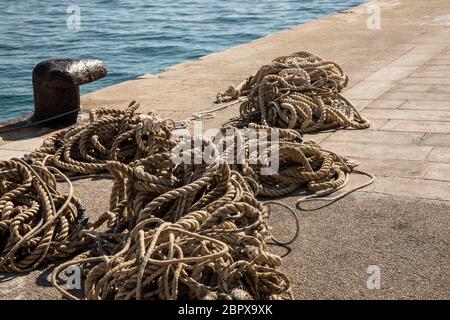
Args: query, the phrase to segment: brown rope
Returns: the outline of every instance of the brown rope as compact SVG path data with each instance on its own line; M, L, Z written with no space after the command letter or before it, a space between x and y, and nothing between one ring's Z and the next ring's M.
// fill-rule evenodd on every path
M56 259L66 258L84 246L85 239L79 237L79 233L85 226L87 221L84 217L82 207L74 196L71 183L60 171L54 168L37 165L30 165L20 159L13 159L9 161L0 161L0 263L0 271L7 272L25 272L33 270L45 262ZM66 196L59 192L53 173L62 177L69 186L69 192Z
M167 119L168 125L155 128L150 127L156 123L165 124L160 117L152 113L145 115L138 116L134 114L140 105L133 101L126 110L119 110L102 108L91 111L89 125L74 127L60 132L45 141L43 145L27 156L34 159L42 159L46 158L46 162L71 174L82 174L86 175L100 173L107 171L106 164L108 160L117 160L123 163L128 163L151 154L159 152L160 144L169 137L169 128L174 127L173 121ZM160 133L156 138L151 137L154 131Z
M166 143L167 150L127 164L109 160L107 167L116 179L111 196L111 208L95 224L95 228L107 223L107 234L123 234L122 239L115 245L108 242L108 247L102 246L101 250L75 259L58 267L53 274L52 284L68 298L76 298L57 284L58 274L70 265L76 264L82 266L87 274L85 282L85 297L89 299L228 299L232 298L275 299L292 297L288 278L275 269L281 264L281 258L267 251L265 243L271 236L267 226L269 210L255 199L251 189L241 176L221 160L210 164L172 163L171 152L174 142L169 139ZM195 140L188 140L186 145L192 145L193 149L183 150L194 159L196 151L202 151L210 142L202 140L202 150L195 150Z
M302 142L302 137L296 130L272 128L265 126L250 124L248 129L234 129L235 134L231 136L221 135L227 137L228 141L218 140L217 145L230 146L234 141L234 149L228 151L234 154L240 153L235 147L242 146L242 164L232 164L231 168L241 173L246 179L250 179L257 188L256 194L262 196L278 197L287 195L295 191L306 187L311 193L318 193L326 190L332 192L346 185L350 172L358 165L355 161L344 158L324 149L312 142ZM271 174L262 174L263 170L270 167L273 163L268 162L271 157L279 163L277 170ZM228 155L226 150L222 155L226 160ZM224 128L223 133L231 128ZM241 143L237 143L238 139Z
M243 80L238 86L231 86L224 93L220 92L217 96L217 103L234 100L240 97L247 97L248 99L240 105L240 117L231 123L240 127L246 126L252 122L274 127L295 129L301 133L309 133L333 129L348 128L362 129L370 127L370 122L362 117L349 101L339 94L348 82L348 78L339 65L334 62L323 59L312 53L302 51L290 55L276 58L269 64L262 66L255 75Z

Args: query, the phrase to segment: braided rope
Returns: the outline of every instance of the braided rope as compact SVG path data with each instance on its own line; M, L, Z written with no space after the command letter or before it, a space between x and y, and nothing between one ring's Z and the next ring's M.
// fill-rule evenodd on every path
M274 127L294 129L301 133L309 133L333 129L349 128L364 129L370 127L370 121L362 117L349 101L339 94L348 82L348 78L339 65L334 62L326 60L312 53L303 51L276 58L269 64L262 66L255 75L245 79L236 86L231 86L224 92L218 92L216 103L234 100L243 97L249 98L240 105L240 117L230 122L237 126L244 127L253 122Z
M90 124L62 131L46 140L41 147L30 153L27 157L41 160L46 159L46 163L72 174L80 174L87 175L107 172L106 164L108 160L117 160L123 163L129 163L135 160L158 152L169 136L174 123L169 120L163 121L158 115L151 113L139 117L134 114L140 105L133 100L126 110L119 110L102 108L91 111L90 116ZM154 131L158 134L154 138Z
M80 204L73 194L73 189L70 181L58 169L39 165L30 165L20 159L13 159L9 161L0 161L0 175L1 179L0 188L0 268L1 272L27 272L35 269L44 262L69 256L84 246L86 240L79 236L79 232L86 226L86 221ZM58 191L53 173L62 177L69 186L69 193L65 196Z
M90 299L228 299L238 298L265 299L291 298L290 282L285 275L275 269L281 265L281 258L267 251L265 242L271 237L267 224L270 210L254 198L253 193L240 174L231 170L227 163L221 161L210 164L172 163L170 149L165 152L146 157L128 164L112 161L107 161L107 168L116 179L111 196L111 209L95 223L96 227L107 224L106 234L123 234L122 238L114 244L102 245L102 252L91 252L59 266L53 273L52 284L65 296L72 299L77 298L58 285L57 279L60 273L70 265L81 265L87 274L85 282L85 298ZM184 150L188 155L195 156L194 150ZM100 233L98 240L105 240ZM186 145L195 145L193 140ZM207 148L207 140L202 147Z

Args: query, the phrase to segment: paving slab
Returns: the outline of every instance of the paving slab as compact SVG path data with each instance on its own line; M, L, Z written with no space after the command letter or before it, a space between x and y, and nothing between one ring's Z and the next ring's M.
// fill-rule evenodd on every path
M401 79L401 83L410 84L441 84L450 85L450 78L445 78L441 76L442 77L435 77L431 78L427 77L428 78L422 77L409 77L402 80Z
M450 53L449 55L448 51L442 51L442 52L434 57L435 59L442 60L450 61Z
M450 66L450 60L446 59L434 59L427 62L428 65L437 65L446 66Z
M450 93L450 85L434 85L430 87L429 92L438 93ZM450 71L448 71L449 72L450 74Z
M378 71L372 75L366 80L371 81L384 81L382 82L389 81L400 80L405 78L411 74L418 68L416 63L414 66L394 66L391 64L387 66Z
M429 163L429 168L424 176L427 180L428 179L443 181L450 181L450 162L446 163ZM450 188L448 191L450 192Z
M25 139L10 142L3 144L0 146L0 150L4 150L29 151L33 151L36 147L37 146L41 145L43 141L43 137L35 137L37 138Z
M352 159L356 160L359 164L358 170L361 170L372 173L377 177L400 177L409 178L424 179L427 177L427 173L431 171L433 163L429 163L428 161L424 160L414 160L382 159L364 158L360 158L353 156Z
M403 100L387 100L377 99L369 104L367 107L367 109L396 109L400 107L405 101Z
M374 184L368 187L367 190L371 192L376 192L380 193L406 197L415 197L424 199L450 201L450 182L437 180L430 180L410 178L400 177L378 177Z
M398 67L400 67L411 66L415 68L412 70L416 70L417 66L423 64L429 60L433 57L435 53L434 51L426 53L419 53L411 52L411 51L397 59L389 64L389 66ZM438 51L442 50L439 47Z
M450 148L440 147L436 147L428 154L427 159L427 160L435 162L450 163Z
M380 119L403 120L409 120L432 121L448 123L450 122L450 111L422 110L391 110L387 111L383 109L367 109L362 111L362 115L370 119Z
M434 86L432 85L412 84L400 84L395 87L395 90L401 92L428 92Z
M417 78L443 78L441 77L447 78L448 73L444 72L441 70L430 70L426 71L419 71L415 73L414 72L414 77ZM449 67L450 65L450 64L448 65Z
M442 41L443 37L445 39L450 33L445 27L441 34L436 34L435 36L429 35L428 39L424 39L418 36L414 37L411 42L415 42L418 44L408 51L408 54L430 54L430 57L434 57L428 61L435 59L445 52L446 52L448 45L448 41ZM411 3L407 4L411 6Z
M0 133L0 147L10 143L14 143L18 142L22 145L32 144L26 141L29 140L35 142L40 138L42 138L50 134L56 130L52 129L43 127L29 127L19 130L13 130Z
M388 159L411 160L425 160L427 155L430 153L433 148L426 146L404 145L392 145L380 144L372 142L363 143L358 141L348 142L329 142L326 140L320 145L325 149L340 153L342 155L350 157L354 156L360 158L380 159L381 160Z
M383 99L392 99L397 100L401 99L408 100L417 100L422 101L420 100L435 101L450 101L450 93L439 93L417 92L409 92L395 91L395 89L383 95Z
M450 123L446 122L428 121L406 120L390 120L380 127L381 130L400 131L420 132L443 133L450 133Z
M421 141L425 134L416 132L402 132L380 131L375 131L366 130L363 135L359 130L347 130L335 132L331 135L327 136L323 141L330 142L352 142L356 141L359 143L377 144L398 145L417 145Z
M419 71L437 71L450 72L450 66L431 65L423 65L420 69L419 67Z
M310 134L306 135L303 137L304 141L313 141L317 143L320 143L329 137L333 135L333 132L320 132L318 133Z
M431 110L442 111L446 111L450 110L450 101L414 101L406 100L397 108L400 109L423 110Z
M422 145L434 146L439 147L450 147L450 134L430 133L425 133L425 134L421 140L420 143Z
M365 80L347 90L344 91L344 95L349 99L353 100L354 99L376 99L380 97L385 93L394 87L394 83L382 81L373 81Z

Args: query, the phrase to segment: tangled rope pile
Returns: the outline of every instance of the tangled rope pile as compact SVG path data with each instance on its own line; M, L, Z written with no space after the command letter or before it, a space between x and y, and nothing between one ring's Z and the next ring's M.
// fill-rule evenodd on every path
M243 96L248 99L240 105L240 116L238 120L233 122L238 126L246 126L251 122L274 127L295 129L302 133L310 133L332 129L347 128L363 129L370 127L370 122L362 117L349 101L339 94L349 81L341 67L334 62L323 59L312 53L302 51L290 55L276 58L269 64L262 66L255 75L243 80L239 85L230 87L227 91L218 94L216 102L230 101Z
M109 109L99 109L91 111L89 125L77 128L73 128L52 137L45 142L44 146L29 155L33 158L41 159L71 174L90 174L108 171L108 161L115 160L119 163L126 164L147 156L170 150L181 140L171 139L174 134L175 123L170 120L164 120L155 114L143 115L134 114L139 105L133 101L125 111ZM272 128L266 125L252 123L243 129L237 129L231 137L234 141L233 145L237 147L236 140L238 136L245 136L250 129L256 132L252 139L247 139L244 148L231 150L233 154L244 153L245 163L239 166L228 160L234 171L240 172L244 177L252 179L258 186L259 196L282 196L306 186L309 191L323 195L322 191L332 192L345 186L348 181L348 175L358 163L348 160L313 143L303 143L299 130ZM261 157L265 154L249 153L250 146L257 146L269 155L276 151L281 169L273 175L261 175ZM273 145L268 138L269 145L265 145L261 138L276 133ZM229 144L228 140L215 142ZM117 189L113 188L113 193L117 193ZM227 139L231 136L221 135ZM230 127L224 127L223 132Z
M257 185L257 194L263 196L278 197L287 195L305 186L312 193L334 192L347 184L349 175L358 163L340 156L330 151L325 150L313 142L303 142L300 134L295 130L272 128L251 123L247 129L235 129L233 135L220 135L226 139L216 141L218 145L233 146L233 151L229 146L222 156L226 159L230 153L241 155L241 164L232 164L232 168L237 171ZM275 165L271 172L264 171ZM224 128L222 132L230 129Z
M94 174L107 171L106 165L108 160L115 160L126 163L160 152L160 146L170 135L169 129L175 125L172 120L163 121L158 115L152 113L140 116L134 114L140 105L133 101L126 110L106 109L95 109L90 112L90 121L88 125L70 128L59 133L46 140L42 146L27 156L33 159L46 160L45 162L61 169L71 174ZM157 137L150 136L154 132L158 132ZM160 128L152 127L156 122Z
M66 298L79 299L61 286L58 280L66 267L78 265L84 271L84 298L100 300L107 299L292 299L290 281L278 268L282 259L268 250L268 241L283 245L291 244L300 233L297 219L295 237L288 242L277 241L268 225L272 205L278 204L295 215L294 210L282 203L257 201L256 196L280 197L305 187L311 194L300 199L296 206L303 211L300 202L330 194L345 186L357 163L322 148L314 143L303 142L301 134L335 128L366 128L370 125L339 92L346 86L348 79L338 65L307 52L301 52L278 58L239 85L218 96L219 101L247 98L241 105L241 118L222 129L214 140L181 134L177 128L184 128L193 120L209 117L211 112L205 111L178 123L164 119L153 113L137 115L138 103L132 102L126 110L97 109L90 112L90 123L57 133L23 160L0 161L0 271L31 271L44 262L80 254L71 260L58 266L52 274L52 283ZM70 179L95 175L107 172L114 178L108 210L93 223L89 222L73 192ZM67 196L58 191L57 177L70 185ZM345 194L329 199L334 202Z
M267 223L269 208L256 200L250 187L240 174L230 169L229 165L219 159L210 164L174 163L172 147L177 141L169 138L165 145L169 150L126 164L116 161L109 161L106 165L116 179L111 196L111 209L96 222L96 228L105 222L108 228L105 234L121 234L123 239L108 253L90 252L58 267L54 272L53 283L67 298L76 298L57 284L58 274L67 267L74 264L82 266L86 270L85 295L88 299L259 299L278 299L291 297L290 285L286 276L274 268L281 266L281 258L267 251L266 242L272 238ZM198 144L192 139L186 139L182 151L192 162L197 152L202 152L208 145L209 141L202 141Z
M85 245L85 239L80 236L80 232L86 225L87 219L81 206L73 193L73 189L69 180L57 169L38 165L31 165L19 159L15 159L8 161L0 161L0 272L26 272L37 268L41 263L70 256ZM69 186L70 192L66 195L59 192L54 174L61 176Z

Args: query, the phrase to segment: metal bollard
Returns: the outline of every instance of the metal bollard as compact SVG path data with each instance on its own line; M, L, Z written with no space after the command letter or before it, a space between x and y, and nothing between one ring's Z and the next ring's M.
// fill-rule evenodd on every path
M32 77L35 107L35 111L31 121L47 121L62 124L74 124L77 120L77 116L80 110L80 93L79 86L83 84L95 81L106 76L107 70L102 61L91 59L82 60L62 59L52 59L41 62L35 66Z

